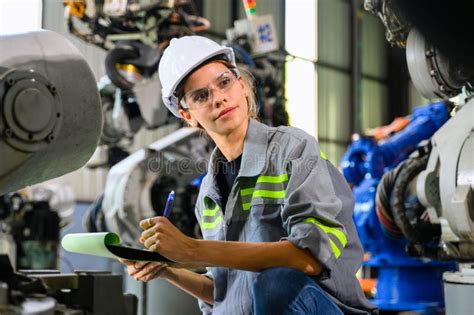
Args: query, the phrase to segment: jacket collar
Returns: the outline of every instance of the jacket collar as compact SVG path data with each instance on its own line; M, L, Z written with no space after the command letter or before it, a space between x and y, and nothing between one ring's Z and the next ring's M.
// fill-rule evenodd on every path
M266 164L266 155L268 146L269 132L269 127L253 119L250 119L249 125L245 139L244 144L241 166L238 177L251 177L260 175L264 171Z

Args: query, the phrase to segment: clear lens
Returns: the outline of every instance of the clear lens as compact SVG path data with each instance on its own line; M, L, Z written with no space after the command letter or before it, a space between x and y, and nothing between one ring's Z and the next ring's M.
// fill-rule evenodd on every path
M211 105L213 100L213 95L212 90L214 89L219 91L224 92L231 88L237 80L237 76L233 72L229 71L225 71L216 78L213 83L206 87L189 91L187 92L181 100L181 105L185 108L195 109Z

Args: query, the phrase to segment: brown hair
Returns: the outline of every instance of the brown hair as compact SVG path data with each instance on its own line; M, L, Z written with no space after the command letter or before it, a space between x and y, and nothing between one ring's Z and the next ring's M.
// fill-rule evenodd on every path
M210 59L202 64L197 68L190 73L184 78L180 84L177 89L178 101L178 108L187 111L188 109L183 108L180 103L182 98L184 94L183 86L187 79L198 69L203 66L212 62L217 62L222 64L229 69L237 69L239 72L242 79L247 92L246 98L247 102L248 110L248 116L253 119L257 119L257 104L255 90L255 80L252 74L247 70L241 67L234 67L233 64L226 60L220 59ZM204 129L199 123L197 128Z

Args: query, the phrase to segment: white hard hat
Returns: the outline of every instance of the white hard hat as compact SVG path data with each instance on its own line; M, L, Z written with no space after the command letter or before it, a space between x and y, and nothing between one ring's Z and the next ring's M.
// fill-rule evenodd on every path
M159 76L162 87L162 98L165 105L175 116L179 117L178 106L178 99L175 93L178 86L187 75L206 61L214 57L222 55L222 59L229 61L236 68L235 56L232 48L222 46L215 42L207 38L200 36L185 36L180 38L173 38L168 46L165 50L161 58L159 65Z

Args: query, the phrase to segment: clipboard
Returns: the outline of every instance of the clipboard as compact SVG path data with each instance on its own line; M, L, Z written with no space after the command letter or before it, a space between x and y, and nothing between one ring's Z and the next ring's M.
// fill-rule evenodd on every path
M121 242L120 238L116 233L110 232L101 232L97 233L72 233L64 236L61 242L62 247L67 251L75 253L91 255L112 258L119 258L134 261L140 261L161 262L166 263L169 265L181 265L163 256L156 252L149 251L145 249L141 249L125 246Z

